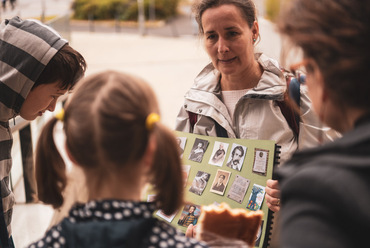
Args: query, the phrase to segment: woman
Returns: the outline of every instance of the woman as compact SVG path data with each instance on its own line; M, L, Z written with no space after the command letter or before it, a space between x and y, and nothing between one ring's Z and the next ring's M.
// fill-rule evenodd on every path
M171 131L159 122L159 111L157 101L153 91L148 84L140 79L120 72L106 71L91 76L80 82L72 96L67 103L64 116L60 115L50 120L43 129L37 146L36 161L36 175L40 200L55 207L59 207L63 202L63 190L67 182L66 178L65 163L55 146L53 131L58 120L63 121L66 140L65 148L69 157L85 174L85 186L88 190L88 202L84 204L76 204L70 211L69 216L50 229L42 239L29 246L32 247L208 247L204 244L186 237L170 225L153 217L153 213L157 208L169 215L174 213L183 204L183 191L182 170L176 141ZM152 184L156 194L154 202L141 202L142 194L148 183Z
M285 77L276 61L262 54L254 54L254 47L259 37L259 26L257 20L255 7L252 0L201 0L193 6L201 37L203 38L205 48L212 62L203 69L197 77L193 86L185 95L185 102L178 115L176 125L176 130L210 136L216 136L245 139L273 140L281 146L281 163L287 160L296 149L319 144L317 139L320 130L325 130L323 140L331 139L337 135L329 132L327 128L322 128L316 117L310 109L311 104L307 96L305 87L301 86L301 118L299 134L295 135L277 103L283 102L287 87ZM274 211L279 211L279 193L277 181L269 181L266 190L266 198L269 208Z
M321 120L334 129L343 133L343 137L329 144L316 148L296 153L290 161L279 170L282 196L281 225L281 247L324 247L328 248L355 247L367 247L370 227L369 207L370 203L370 89L370 72L368 68L370 61L370 25L369 21L370 11L370 2L359 0L295 0L283 12L278 29L303 50L305 66L307 70L307 84L314 108Z

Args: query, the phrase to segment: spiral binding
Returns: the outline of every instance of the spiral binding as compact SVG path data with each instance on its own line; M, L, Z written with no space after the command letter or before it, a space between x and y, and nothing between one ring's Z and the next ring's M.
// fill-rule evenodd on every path
M272 232L272 227L274 223L274 212L273 212L270 210L268 210L268 214L266 226L266 230L264 239L263 248L267 248L270 247L271 238ZM276 178L276 174L275 172L277 167L280 163L281 146L276 144L275 145L275 150L274 165L272 179L274 180L278 179Z

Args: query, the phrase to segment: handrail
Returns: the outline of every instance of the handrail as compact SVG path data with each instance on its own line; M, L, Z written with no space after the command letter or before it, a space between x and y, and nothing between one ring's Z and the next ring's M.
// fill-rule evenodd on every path
M11 129L12 133L18 131L22 129L30 123L30 121L26 120L19 116L15 117L14 121L10 120L9 122L9 126Z

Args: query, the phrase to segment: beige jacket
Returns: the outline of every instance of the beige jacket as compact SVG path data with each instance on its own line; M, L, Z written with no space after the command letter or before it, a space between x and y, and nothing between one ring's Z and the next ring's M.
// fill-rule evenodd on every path
M301 87L301 117L299 139L298 141L282 113L276 102L282 101L286 90L286 82L283 74L277 62L262 54L255 54L256 58L263 69L262 77L256 87L248 91L244 96L240 98L236 105L233 120L230 116L226 107L221 99L221 88L219 82L220 73L210 64L205 67L196 78L193 86L185 95L185 100L176 120L176 130L186 132L199 134L209 136L217 136L216 132L215 121L226 130L229 138L273 140L281 147L281 163L285 162L297 149L314 146L318 144L318 138L321 134L324 140L331 140L339 136L339 134L321 124L316 116L311 109L311 102L307 95L307 88L303 84ZM198 114L197 121L193 128L189 121L188 111Z

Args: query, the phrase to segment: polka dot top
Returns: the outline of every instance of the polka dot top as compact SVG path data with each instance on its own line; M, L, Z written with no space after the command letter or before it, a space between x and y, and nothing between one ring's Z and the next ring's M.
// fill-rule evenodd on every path
M187 237L179 230L167 223L152 217L155 210L155 204L148 202L138 202L114 200L103 200L101 201L91 201L85 204L77 204L70 210L69 215L58 224L50 229L42 239L30 245L29 248L48 247L54 248L65 247L87 248L120 247L135 247L184 248L188 247L197 248L208 247L206 244Z

